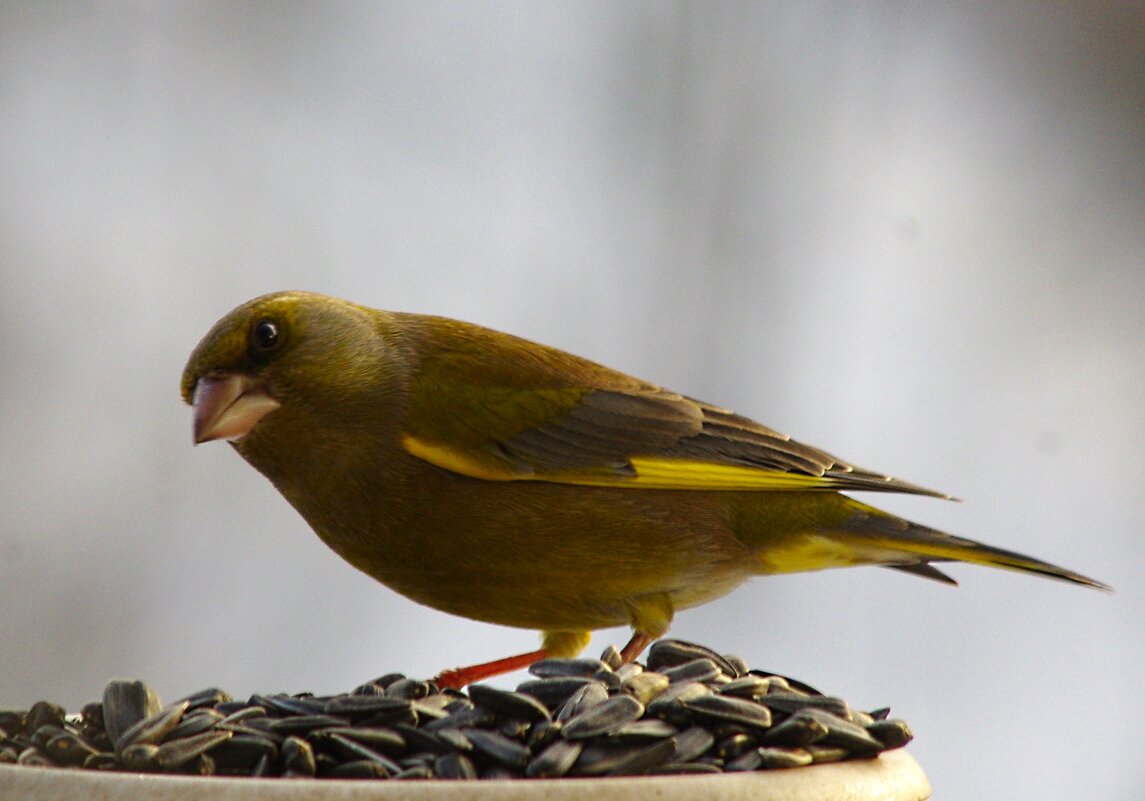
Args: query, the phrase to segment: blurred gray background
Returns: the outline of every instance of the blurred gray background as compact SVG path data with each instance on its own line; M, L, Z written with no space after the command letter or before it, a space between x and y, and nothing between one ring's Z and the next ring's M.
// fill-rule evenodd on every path
M44 696L76 709L113 677L144 677L168 700L212 684L232 691L339 691L389 670L418 676L535 647L535 634L450 617L405 600L339 561L262 478L222 444L190 448L190 414L176 391L185 356L216 319L245 299L274 289L308 288L380 307L457 316L550 343L738 411L856 462L954 493L967 502L867 497L927 524L1055 561L1115 585L1114 596L1000 571L954 566L960 590L881 570L861 569L756 580L715 604L679 614L672 633L742 655L754 666L791 674L867 708L889 704L916 729L915 754L941 798L1139 799L1145 790L1138 717L1145 702L1141 524L1145 458L1145 6L1137 2L1015 3L990 4L348 3L2 3L0 12L0 706L26 706ZM592 652L628 636L614 629L594 638Z

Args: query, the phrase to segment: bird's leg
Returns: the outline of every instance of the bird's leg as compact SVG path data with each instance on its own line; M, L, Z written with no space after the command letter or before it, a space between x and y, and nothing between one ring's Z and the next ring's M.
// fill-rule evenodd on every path
M635 631L632 637L621 651L622 663L627 664L635 661L638 656L654 641L655 637L640 631Z
M440 688L458 689L472 683L482 681L506 673L525 668L548 656L548 651L542 648L537 650L471 666L444 670L432 680Z
M537 650L467 667L450 669L441 672L433 681L441 688L458 689L469 684L528 667L539 660L547 658L564 658L576 656L587 646L591 636L589 631L545 631L543 637L542 648Z

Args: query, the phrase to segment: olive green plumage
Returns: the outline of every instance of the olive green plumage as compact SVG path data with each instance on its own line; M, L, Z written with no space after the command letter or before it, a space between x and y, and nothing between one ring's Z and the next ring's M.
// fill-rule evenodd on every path
M1098 582L1043 562L917 526L840 494L841 489L944 495L852 465L721 408L684 397L564 352L474 325L437 317L386 312L310 293L286 292L258 297L222 318L195 349L182 376L182 396L196 407L196 442L228 437L244 459L269 478L326 543L354 566L418 602L466 617L549 632L550 651L576 651L588 630L622 624L655 638L667 629L674 611L715 599L753 575L862 564L881 564L943 579L929 562L957 560L1024 570L1097 587Z

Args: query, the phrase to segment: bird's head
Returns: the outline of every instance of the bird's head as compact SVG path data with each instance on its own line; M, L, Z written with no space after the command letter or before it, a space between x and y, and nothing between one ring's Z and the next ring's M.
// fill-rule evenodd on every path
M386 383L387 344L381 332L380 313L348 302L312 293L289 291L265 295L239 306L217 322L192 352L182 375L181 388L183 400L194 408L193 436L195 444L221 439L239 442L264 421L284 414L283 409L315 419L336 415L343 404Z

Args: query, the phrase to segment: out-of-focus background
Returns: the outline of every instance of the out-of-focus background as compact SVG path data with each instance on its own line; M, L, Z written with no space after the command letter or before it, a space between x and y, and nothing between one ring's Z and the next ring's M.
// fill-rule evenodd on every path
M787 673L870 708L890 703L918 735L912 748L941 798L1136 799L1145 791L1139 732L1145 662L1142 523L1145 429L1145 6L1137 2L987 4L308 3L0 4L0 706L26 706L43 696L77 709L113 677L144 677L168 700L212 684L242 696L254 691L341 691L388 670L418 675L535 647L535 634L457 619L408 602L339 561L258 474L222 444L190 448L190 414L176 392L184 358L217 317L251 296L279 288L309 288L381 307L457 316L547 342L736 410L848 459L960 495L965 504L877 496L868 499L937 527L1042 557L1114 584L1114 596L1010 573L955 565L956 590L877 568L756 580L723 600L679 615L672 633L742 655L754 666ZM615 629L595 637L592 652L628 636Z

